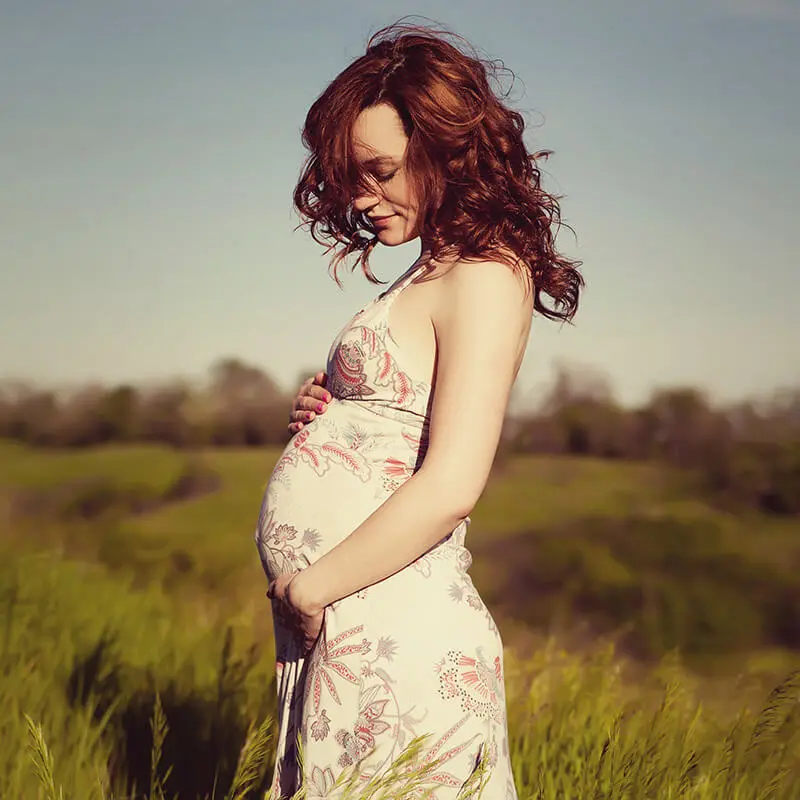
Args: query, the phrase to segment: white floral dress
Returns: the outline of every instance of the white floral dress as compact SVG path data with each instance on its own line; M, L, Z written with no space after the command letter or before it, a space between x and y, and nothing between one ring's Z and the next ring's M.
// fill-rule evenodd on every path
M275 620L278 689L279 733L271 800L291 796L304 781L310 799L327 797L338 774L361 760L360 773L365 781L390 765L413 738L427 733L425 759L445 759L430 783L437 798L454 798L481 758L491 771L483 800L516 800L509 758L501 639L494 621L467 574L472 559L465 546L466 518L452 533L410 566L381 582L333 604L326 611L323 635L307 658L301 657L296 640ZM328 388L333 398L327 410L292 438L275 467L265 492L255 538L267 578L308 566L351 533L420 467L426 447L431 386L404 371L401 354L388 329L390 304L415 276L413 268L396 286L361 310L335 339L328 358ZM299 735L303 752L303 774L298 767L295 743Z

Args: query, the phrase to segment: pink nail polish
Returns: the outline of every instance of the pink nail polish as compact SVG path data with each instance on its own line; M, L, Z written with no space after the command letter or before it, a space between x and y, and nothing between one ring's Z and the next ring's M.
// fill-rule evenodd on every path
M322 404L318 404L316 408L317 413L323 413L324 409L323 405Z

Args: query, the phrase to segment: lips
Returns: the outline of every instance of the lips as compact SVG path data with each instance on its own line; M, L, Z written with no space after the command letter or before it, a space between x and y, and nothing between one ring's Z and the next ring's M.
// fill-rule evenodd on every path
M371 221L373 225L378 225L384 223L396 215L393 214L391 215L380 216L374 217L370 217L370 221Z

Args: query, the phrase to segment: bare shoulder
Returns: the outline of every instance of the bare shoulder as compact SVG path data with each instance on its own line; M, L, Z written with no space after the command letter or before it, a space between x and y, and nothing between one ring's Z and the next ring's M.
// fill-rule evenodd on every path
M488 259L466 259L452 262L442 274L439 296L439 316L449 316L454 313L465 313L480 315L484 318L511 320L517 321L525 327L529 324L533 309L533 295L529 270L523 265L515 267L500 260Z

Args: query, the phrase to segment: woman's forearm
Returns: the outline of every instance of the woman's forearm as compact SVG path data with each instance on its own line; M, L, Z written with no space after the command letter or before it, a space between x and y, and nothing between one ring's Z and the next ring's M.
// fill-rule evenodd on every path
M323 607L390 576L408 565L449 534L471 510L471 505L453 491L452 482L426 474L423 468L402 485L369 517L344 540L297 577L301 584L296 587L310 607Z

